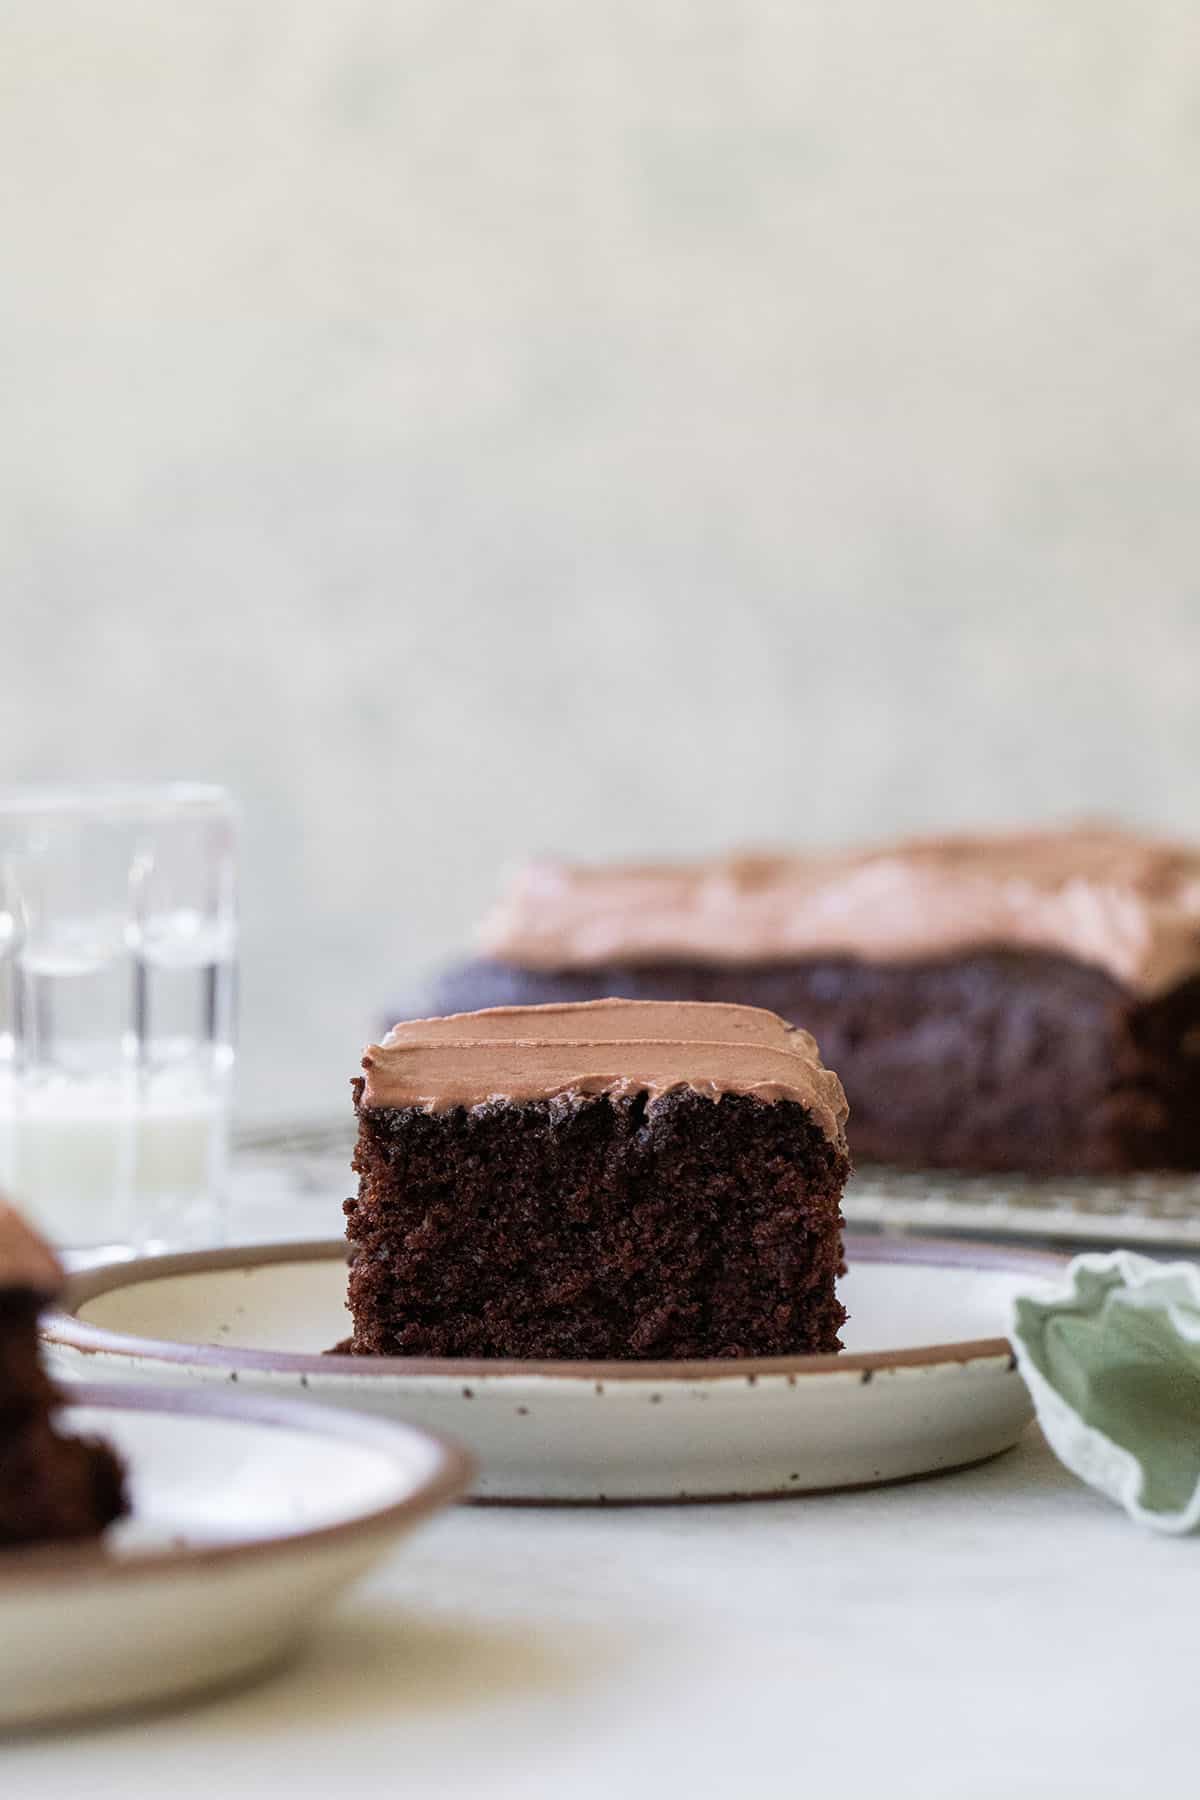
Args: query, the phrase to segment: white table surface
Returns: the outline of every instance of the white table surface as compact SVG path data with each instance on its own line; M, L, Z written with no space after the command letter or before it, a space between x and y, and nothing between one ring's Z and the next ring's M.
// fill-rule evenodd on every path
M1158 1782L1163 1792L1192 1790L1199 1742L1194 1646L1200 1599L1200 1542L1147 1535L1060 1468L1034 1428L1015 1451L974 1470L877 1490L749 1504L609 1509L459 1508L429 1525L324 1621L304 1656L260 1685L156 1716L0 1741L2 1800L215 1800L402 1795L454 1800L623 1800L824 1794L921 1800L1012 1800L1019 1794L1128 1799ZM321 1204L276 1221L260 1211L253 1236L329 1227Z
M1195 1621L1200 1590L1200 1543L1147 1536L1060 1469L1034 1430L1017 1450L976 1470L876 1491L728 1506L558 1510L462 1507L429 1526L326 1620L303 1658L257 1687L151 1718L10 1741L0 1751L0 1789L8 1800L125 1800L146 1795L199 1800L373 1794L509 1799L832 1794L982 1800L1059 1794L1128 1799L1147 1788L1182 1792L1196 1765Z

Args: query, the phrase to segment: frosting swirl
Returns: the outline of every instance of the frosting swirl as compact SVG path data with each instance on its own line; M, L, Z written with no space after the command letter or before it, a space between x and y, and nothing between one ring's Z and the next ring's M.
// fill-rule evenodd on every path
M933 960L988 947L1054 951L1103 969L1132 991L1160 993L1200 970L1200 850L1107 827L1081 826L1051 831L916 839L889 846L816 854L735 855L690 863L591 867L552 861L536 862L519 871L479 932L480 949L490 957L531 968L568 969L616 963L682 962L765 963L844 955L870 962Z
M769 1103L791 1099L804 1107L831 1143L843 1148L847 1106L838 1076L823 1066L813 1037L763 1009L702 1003L612 1000L559 1005L501 1008L402 1023L365 1053L363 1106L413 1108L434 1112L501 1101L518 1104L568 1093L623 1096L646 1092L651 1107L666 1094L686 1088L714 1099L726 1093L751 1095Z

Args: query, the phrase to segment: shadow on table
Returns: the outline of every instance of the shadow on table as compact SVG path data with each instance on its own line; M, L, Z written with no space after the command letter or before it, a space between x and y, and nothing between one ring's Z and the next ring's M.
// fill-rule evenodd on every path
M307 1717L353 1719L357 1714L431 1716L444 1709L459 1716L532 1692L552 1698L611 1668L622 1647L603 1645L603 1632L579 1633L568 1654L557 1641L552 1652L520 1629L426 1617L398 1602L394 1607L337 1616L318 1625L315 1637L260 1673L180 1697L168 1697L154 1704L0 1731L0 1748L58 1742L64 1735L78 1737L186 1730L190 1717L219 1711L222 1738L292 1730Z
M579 1630L567 1652L558 1636L550 1649L517 1625L447 1619L421 1614L398 1603L336 1617L324 1626L310 1646L262 1684L230 1704L222 1725L224 1735L237 1732L243 1714L246 1729L258 1735L276 1725L289 1726L313 1708L325 1719L377 1713L430 1715L442 1709L460 1716L534 1691L542 1697L565 1693L608 1671L627 1648L601 1630Z

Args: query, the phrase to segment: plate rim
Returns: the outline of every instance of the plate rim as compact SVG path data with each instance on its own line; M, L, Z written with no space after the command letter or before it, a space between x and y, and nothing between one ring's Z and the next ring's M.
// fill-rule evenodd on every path
M1006 1358L1015 1369L1010 1343L1004 1336L917 1345L901 1349L767 1357L646 1361L372 1357L296 1351L277 1351L156 1339L114 1332L78 1319L77 1308L118 1288L179 1276L257 1268L277 1263L348 1259L350 1246L341 1238L237 1246L132 1259L75 1273L68 1282L60 1303L45 1314L39 1329L45 1343L85 1355L105 1354L178 1367L329 1377L435 1377L481 1381L531 1376L557 1383L724 1380L756 1381L760 1377L785 1376L791 1384L801 1376L858 1375L887 1368L910 1369ZM1070 1257L1040 1249L939 1238L892 1239L885 1236L846 1234L848 1262L917 1264L1060 1277Z
M343 1545L405 1530L462 1496L477 1471L476 1459L455 1442L423 1426L266 1394L235 1395L222 1388L153 1387L129 1384L79 1382L60 1388L61 1407L66 1412L81 1408L178 1417L195 1416L304 1431L316 1437L337 1437L386 1451L402 1439L419 1440L435 1452L433 1466L404 1498L372 1507L344 1521L212 1544L172 1545L109 1555L103 1539L52 1541L0 1549L0 1601L15 1587L127 1581L192 1572L267 1557L302 1555L334 1543Z

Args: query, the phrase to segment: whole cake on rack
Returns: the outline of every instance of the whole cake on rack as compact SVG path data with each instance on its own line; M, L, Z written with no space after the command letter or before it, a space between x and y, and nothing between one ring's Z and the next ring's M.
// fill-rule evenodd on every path
M767 1012L737 1006L607 1000L587 1004L503 1009L404 1023L367 1052L357 1088L359 1193L345 1205L353 1254L348 1289L354 1331L345 1349L364 1354L540 1359L649 1359L833 1352L845 1314L834 1290L842 1259L840 1198L849 1170L844 1093L808 1035Z
M1200 1167L1200 850L1123 831L1089 826L1039 832L933 838L838 853L726 857L688 864L593 867L539 861L519 873L479 933L482 955L447 971L432 994L429 1011L620 996L748 1004L767 1008L812 1030L844 1083L853 1110L856 1157L904 1166L1064 1173Z
M9 1206L0 1201L0 1549L52 1540L95 1537L127 1509L122 1468L115 1454L104 1444L64 1435L54 1421L60 1398L41 1365L37 1335L38 1312L61 1288L64 1273L50 1249Z

